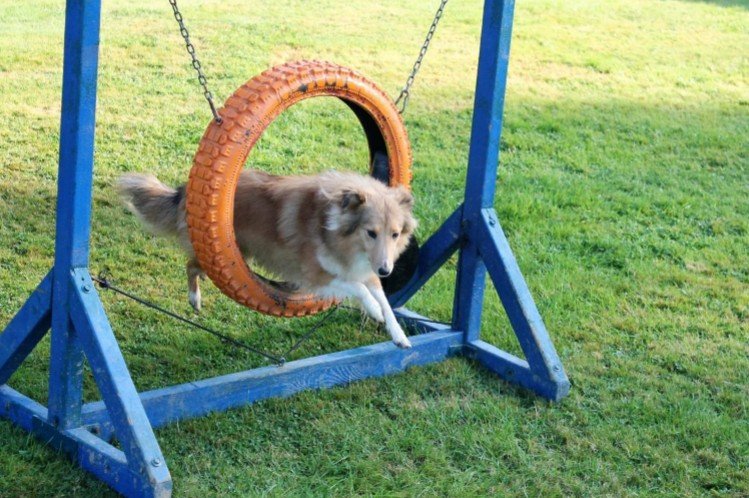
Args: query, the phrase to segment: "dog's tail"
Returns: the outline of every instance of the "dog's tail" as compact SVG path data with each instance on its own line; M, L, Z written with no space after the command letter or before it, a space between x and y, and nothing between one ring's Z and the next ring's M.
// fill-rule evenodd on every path
M117 190L128 208L137 216L151 229L158 234L167 235L177 235L178 227L180 216L180 206L184 193L184 187L174 189L163 184L155 176L135 173L128 173L119 178L117 185Z

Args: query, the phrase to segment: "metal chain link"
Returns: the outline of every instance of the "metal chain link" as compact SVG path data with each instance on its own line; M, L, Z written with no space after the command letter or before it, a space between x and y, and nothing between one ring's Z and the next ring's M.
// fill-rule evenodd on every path
M197 58L195 48L190 40L189 33L184 23L183 17L177 6L177 0L168 0L172 7L176 21L178 22L181 34L185 41L187 51L190 55L192 60L192 66L198 74L198 80L203 89L204 96L210 107L212 113L216 122L220 124L223 120L218 113L214 103L212 93L209 91L207 79L203 73L201 63Z
M448 0L442 0L437 11L415 62L406 83L395 102L396 106L402 102L399 112L402 114L404 113L410 96L410 89L414 82L416 75L419 70L432 38L436 30L438 24L442 16Z

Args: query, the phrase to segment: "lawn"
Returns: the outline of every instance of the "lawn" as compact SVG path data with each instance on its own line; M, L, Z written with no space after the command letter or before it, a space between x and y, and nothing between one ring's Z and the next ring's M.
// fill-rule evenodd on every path
M176 496L320 495L471 496L749 496L749 2L668 0L523 0L516 9L496 209L572 383L570 395L555 405L503 382L463 358L409 371L405 374L258 404L159 429L156 433L174 479ZM105 2L103 8L91 270L109 269L119 285L189 315L181 253L174 245L145 233L120 204L111 185L125 171L149 171L172 185L185 181L196 145L210 117L194 78L168 2ZM51 265L53 252L64 2L0 2L0 324L5 325ZM395 97L412 64L438 2L191 0L180 3L214 93L221 101L243 82L273 64L300 58L327 59L362 70ZM418 77L405 118L414 149L414 186L422 241L461 202L469 138L481 2L452 0ZM138 389L147 389L264 365L260 359L109 293L102 296ZM367 146L353 116L340 102L324 100L297 105L272 125L251 157L252 166L275 172L310 172L330 168L363 169ZM110 496L108 488L3 419L0 423L0 497ZM270 350L282 351L317 319L277 320L242 309L206 283L201 322ZM340 311L294 358L386 340L385 334L350 311ZM455 260L451 260L408 306L439 320L450 320ZM47 395L48 337L9 383L43 403ZM483 337L506 350L521 354L495 293L486 293ZM98 398L92 381L86 378L86 399Z

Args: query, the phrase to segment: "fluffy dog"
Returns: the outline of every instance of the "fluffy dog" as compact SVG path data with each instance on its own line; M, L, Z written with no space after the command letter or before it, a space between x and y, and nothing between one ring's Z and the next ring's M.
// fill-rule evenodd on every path
M394 263L407 246L417 223L412 213L414 198L405 187L389 187L371 177L352 173L328 172L312 176L276 176L255 170L245 170L240 176L235 194L234 227L237 244L245 258L253 261L301 289L325 298L355 298L373 319L384 323L395 344L403 349L412 346L393 314L378 277L386 277L392 272ZM119 179L117 188L129 209L157 234L176 236L189 257L187 267L189 301L197 312L202 305L198 279L205 276L197 263L187 232L184 186L174 189L167 186L151 175L127 174Z

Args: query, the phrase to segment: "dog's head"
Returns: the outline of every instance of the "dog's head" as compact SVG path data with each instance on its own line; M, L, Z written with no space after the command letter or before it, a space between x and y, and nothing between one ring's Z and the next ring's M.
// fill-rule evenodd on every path
M410 191L403 186L387 187L372 179L373 185L364 184L341 188L333 198L335 206L329 213L329 229L334 228L344 237L348 237L358 250L366 254L373 272L382 278L392 273L395 262L407 246L417 224L413 214L414 199Z

